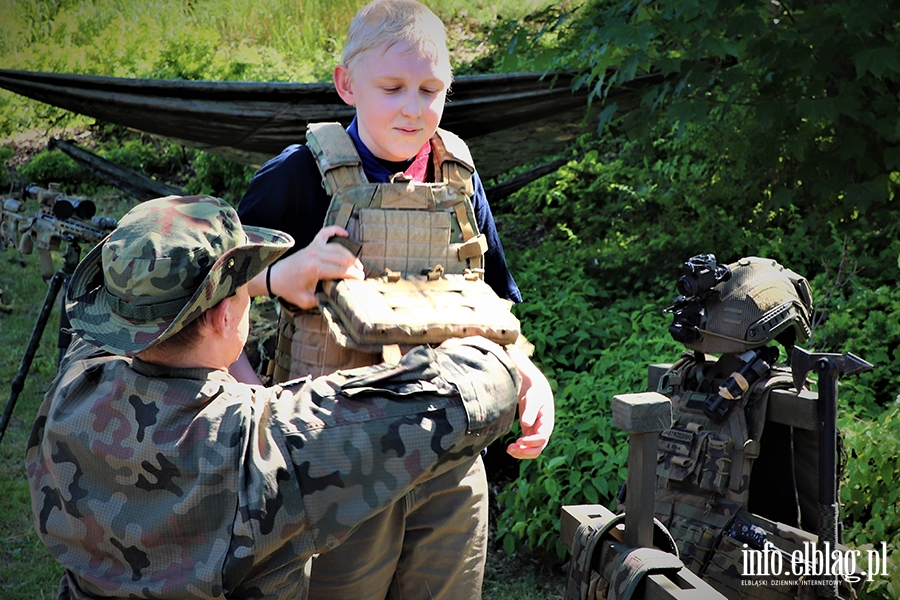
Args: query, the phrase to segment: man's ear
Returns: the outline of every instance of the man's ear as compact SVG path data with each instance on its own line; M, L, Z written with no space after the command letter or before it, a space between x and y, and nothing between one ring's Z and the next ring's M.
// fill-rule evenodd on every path
M348 68L344 64L340 64L335 67L333 74L334 83L338 94L344 102L350 106L355 106L355 101L350 80L350 76Z
M215 306L207 311L206 319L207 325L217 334L222 335L226 332L230 323L231 316L228 309L230 304L234 299L233 295L222 300Z

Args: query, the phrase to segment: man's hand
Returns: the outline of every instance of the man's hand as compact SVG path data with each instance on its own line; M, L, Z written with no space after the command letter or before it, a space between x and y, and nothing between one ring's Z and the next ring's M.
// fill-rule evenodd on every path
M555 411L553 394L547 379L520 349L511 346L506 349L522 376L522 382L519 392L519 418L522 431L522 436L508 446L507 453L518 459L532 459L539 456L548 443L554 427Z
M361 280L365 278L363 264L348 250L340 244L333 243L329 244L328 240L333 236L348 237L348 232L339 226L328 226L320 230L309 245L284 259L277 262L271 266L270 285L273 294L302 309L314 308L317 304L315 296L316 287L319 281L337 279L352 279ZM265 271L255 279L251 291L260 294L265 293Z

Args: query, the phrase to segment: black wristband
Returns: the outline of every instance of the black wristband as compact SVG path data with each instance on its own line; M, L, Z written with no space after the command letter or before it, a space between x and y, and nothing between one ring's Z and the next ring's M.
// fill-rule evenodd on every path
M266 274L265 278L266 288L268 295L270 299L274 299L277 297L273 293L271 287L270 275L271 273L271 264L266 269Z

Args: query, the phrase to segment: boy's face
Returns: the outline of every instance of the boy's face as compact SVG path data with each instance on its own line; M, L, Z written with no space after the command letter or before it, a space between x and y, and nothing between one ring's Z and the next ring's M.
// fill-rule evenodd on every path
M334 72L335 85L343 100L357 109L357 124L361 140L375 156L384 160L401 161L414 157L422 146L432 137L440 122L450 78L449 66L438 65L433 58L422 55L405 43L394 45L385 51L373 50L361 54L353 64L352 78L345 65L339 65Z

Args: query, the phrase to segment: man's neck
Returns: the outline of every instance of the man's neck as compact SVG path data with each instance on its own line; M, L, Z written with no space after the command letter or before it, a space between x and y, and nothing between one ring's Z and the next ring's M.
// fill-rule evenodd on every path
M147 363L157 366L172 368L204 368L222 370L227 370L230 364L225 357L218 357L219 352L211 351L211 347L200 344L195 348L174 350L165 346L159 347L154 346L138 354L138 358Z

